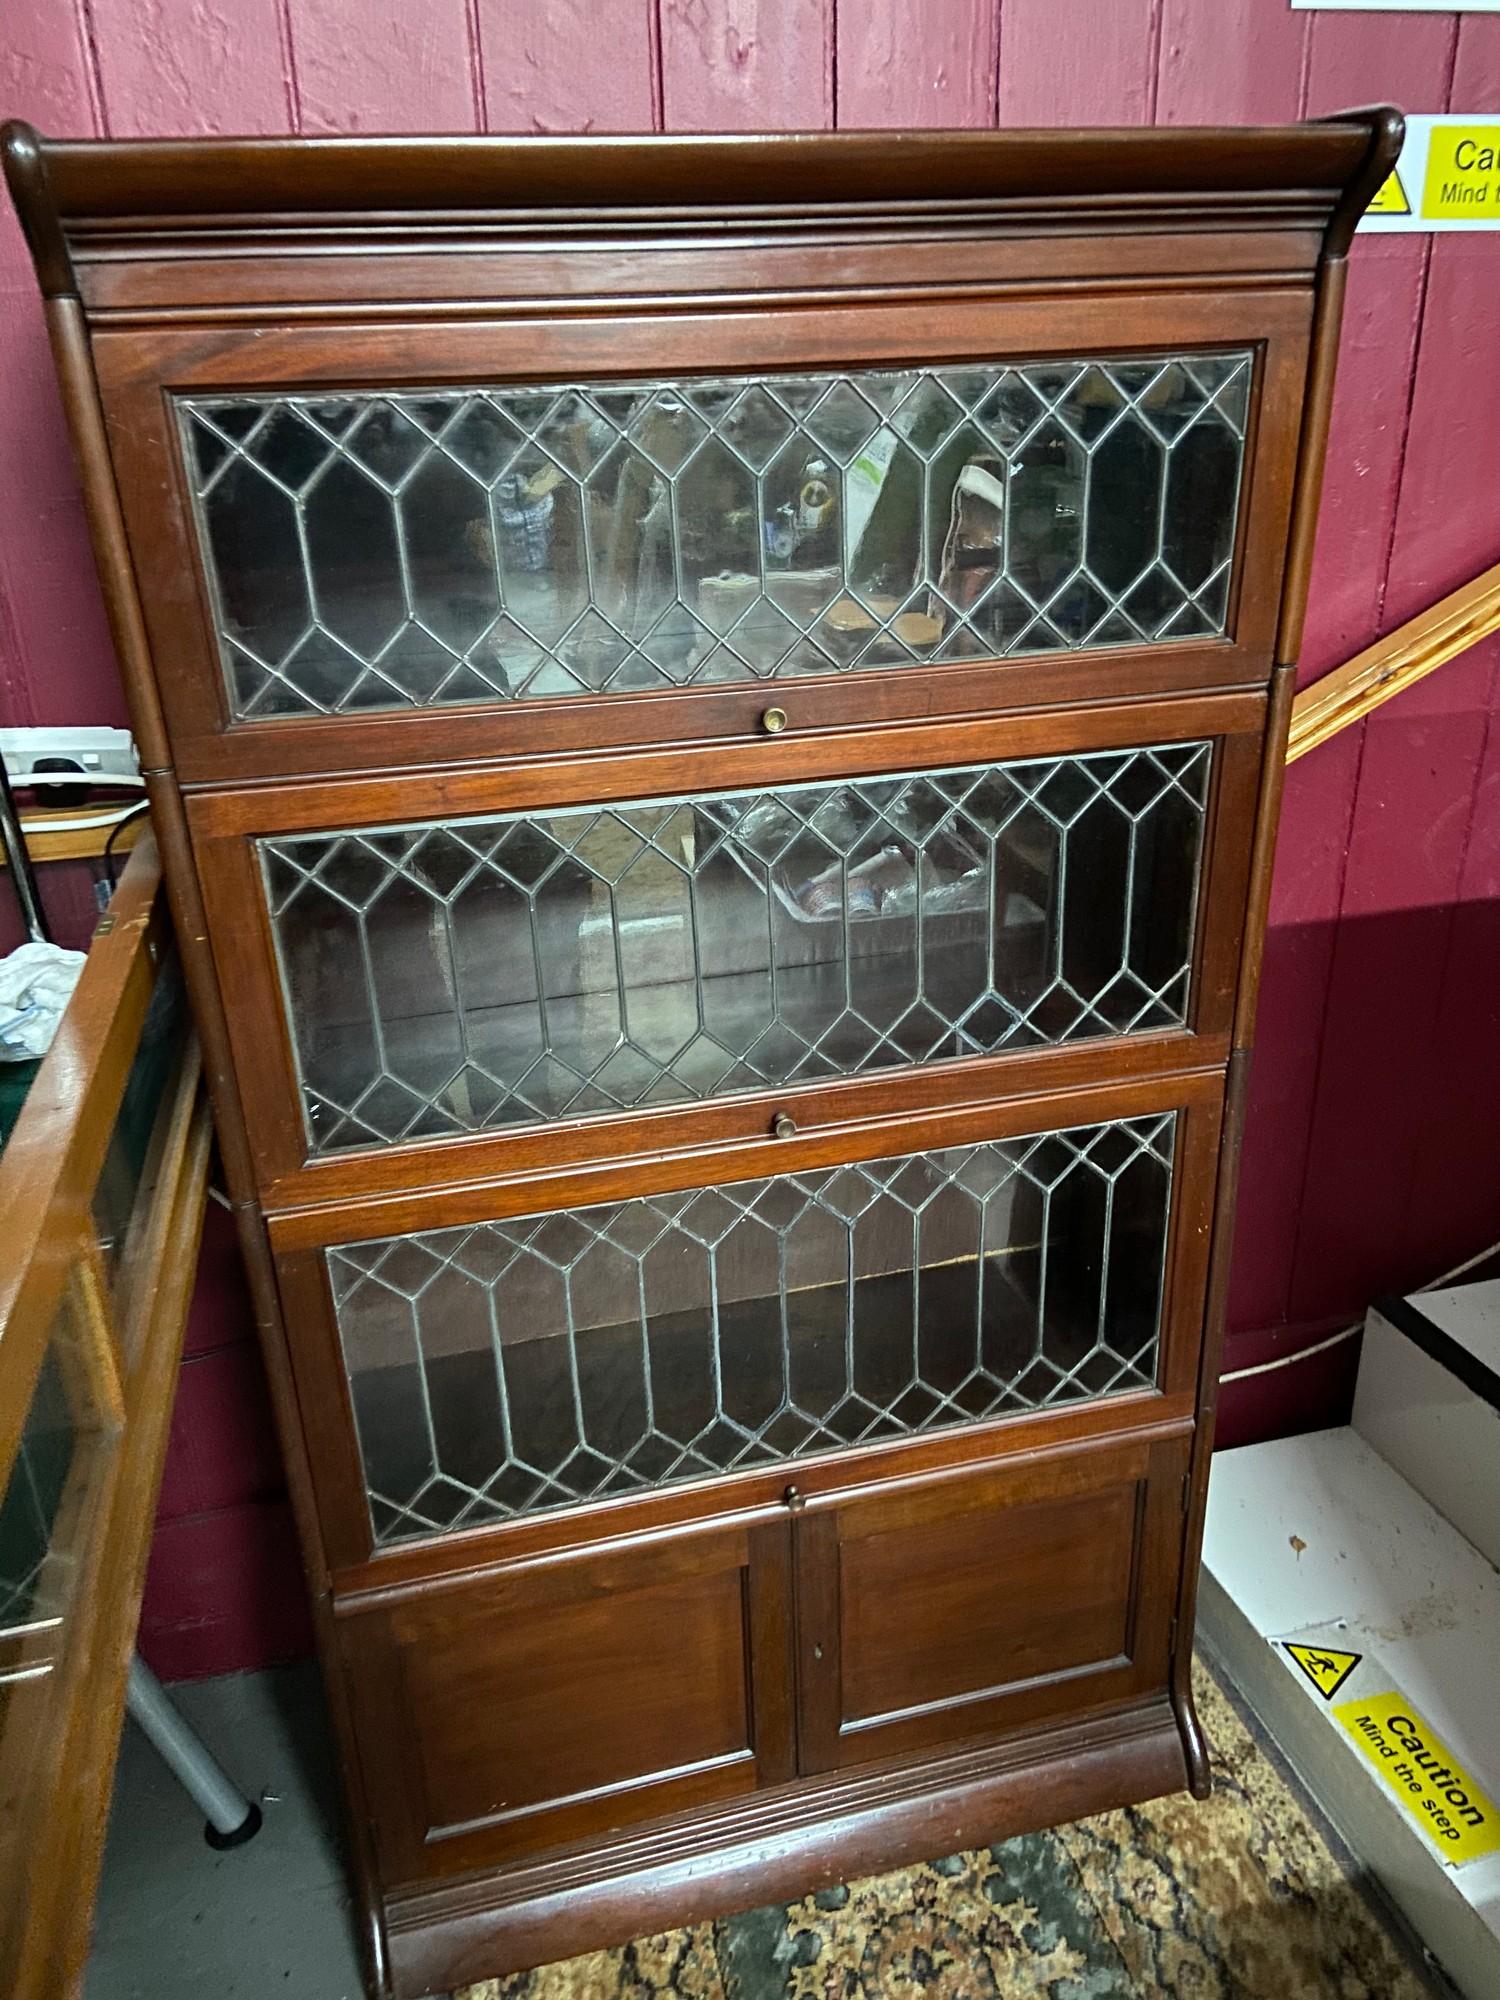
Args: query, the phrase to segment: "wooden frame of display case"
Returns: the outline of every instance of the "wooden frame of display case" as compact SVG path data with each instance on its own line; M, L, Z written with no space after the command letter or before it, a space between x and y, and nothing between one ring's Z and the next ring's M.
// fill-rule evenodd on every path
M1209 1767L1187 1680L1245 1083L1288 714L1306 587L1350 234L1400 146L1400 118L1378 110L1285 130L753 138L56 144L8 127L5 164L36 261L164 859L291 1477L346 1781L373 1990L411 1996L1185 1785L1204 1795ZM1247 348L1255 356L1224 636L660 691L232 722L195 548L172 403L180 394L442 386L1085 354L1164 353ZM1196 737L1215 738L1188 1012L1182 1027L305 1160L252 842L261 835L766 785ZM323 1252L337 1245L1131 1116L1179 1106L1155 1386L375 1547ZM898 1634L880 1620L897 1590L910 1612Z
M81 1985L153 1521L206 1201L212 1134L196 1044L170 994L176 969L161 872L149 829L129 861L0 1162L0 1230L7 1248L0 1300L0 1495L9 1495L47 1360L60 1364L73 1444L27 1614L7 1617L0 1635L1 1975L17 2000L47 2000ZM120 1175L113 1147L127 1122L140 1176ZM146 1068L162 1070L158 1099L130 1086L144 1047ZM106 1249L105 1227L123 1231Z

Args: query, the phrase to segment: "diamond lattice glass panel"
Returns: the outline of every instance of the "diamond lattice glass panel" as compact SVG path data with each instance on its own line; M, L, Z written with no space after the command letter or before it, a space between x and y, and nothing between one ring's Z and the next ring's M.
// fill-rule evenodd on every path
M1176 1113L343 1247L325 1253L350 1382L376 1539L385 1542L760 1464L1148 1387L1155 1381Z
M837 672L849 668L1179 639L1224 632L1251 376L1251 355L1245 352L593 385L183 399L178 413L233 714L246 718L499 701Z
M259 844L311 1145L314 1153L676 1101L1038 1044L1181 1025L1188 996L1210 745L1200 742L757 792L266 840Z

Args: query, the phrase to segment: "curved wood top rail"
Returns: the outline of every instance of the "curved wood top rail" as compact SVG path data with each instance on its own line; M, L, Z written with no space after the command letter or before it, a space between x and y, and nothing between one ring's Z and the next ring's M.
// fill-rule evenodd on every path
M1286 756L1290 764L1500 629L1500 564L1497 564L1297 694L1293 704Z
M68 236L174 222L362 216L372 238L397 219L503 215L510 223L545 215L553 231L571 217L663 228L704 215L768 220L785 229L822 221L960 208L993 215L1011 206L1031 215L1077 202L1087 209L1193 198L1208 216L1238 216L1255 204L1314 210L1336 255L1400 147L1400 114L1382 106L1294 126L652 136L255 139L126 142L50 141L19 121L0 129L6 174L46 292L72 292Z

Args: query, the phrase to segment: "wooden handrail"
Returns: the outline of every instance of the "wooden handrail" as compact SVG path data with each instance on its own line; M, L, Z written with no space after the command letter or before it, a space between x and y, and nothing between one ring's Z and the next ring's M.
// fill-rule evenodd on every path
M1289 764L1417 682L1437 668L1500 629L1500 564L1497 564L1297 694L1293 703L1286 755Z

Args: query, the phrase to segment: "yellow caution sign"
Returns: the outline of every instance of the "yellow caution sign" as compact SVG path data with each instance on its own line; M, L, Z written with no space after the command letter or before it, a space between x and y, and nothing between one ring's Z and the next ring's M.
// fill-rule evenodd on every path
M1369 204L1359 226L1374 233L1500 231L1500 112L1493 110L1409 115L1399 161Z
M1467 121L1434 125L1429 141L1423 186L1422 213L1424 220L1485 222L1500 219L1500 123Z
M1361 1654L1303 1642L1283 1642L1284 1648L1324 1700L1330 1700L1347 1679L1362 1658Z
M1398 171L1394 168L1369 204L1368 213L1373 214L1409 216L1412 210Z
M1500 1849L1500 1810L1405 1698L1395 1691L1347 1700L1332 1711L1333 1718L1370 1763L1401 1806L1421 1828L1450 1865L1457 1866Z

